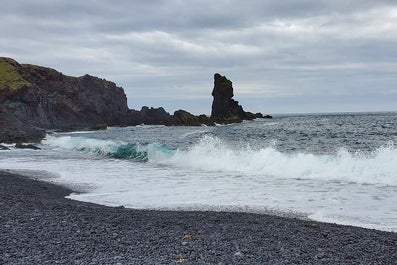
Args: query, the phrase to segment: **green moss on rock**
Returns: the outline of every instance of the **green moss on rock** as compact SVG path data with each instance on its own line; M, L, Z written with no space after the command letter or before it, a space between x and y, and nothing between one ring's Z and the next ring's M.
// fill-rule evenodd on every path
M20 66L17 62L12 59L3 57L0 57L0 89L9 88L12 90L16 90L24 86L29 86L32 84L31 83L27 81L22 77L18 71L18 67L20 67Z

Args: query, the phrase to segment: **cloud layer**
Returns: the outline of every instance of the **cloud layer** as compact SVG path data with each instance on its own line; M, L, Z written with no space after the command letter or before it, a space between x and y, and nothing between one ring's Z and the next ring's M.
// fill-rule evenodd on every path
M179 0L163 1L48 1L44 0L28 1L13 1L5 0L0 10L1 24L0 55L14 58L21 62L50 66L70 75L81 75L88 73L109 79L124 87L131 107L138 108L143 105L165 106L170 112L180 107L196 113L209 113L213 73L218 72L230 78L234 83L236 97L247 109L266 113L397 110L397 5L390 1L311 1L307 0L263 1L183 1Z

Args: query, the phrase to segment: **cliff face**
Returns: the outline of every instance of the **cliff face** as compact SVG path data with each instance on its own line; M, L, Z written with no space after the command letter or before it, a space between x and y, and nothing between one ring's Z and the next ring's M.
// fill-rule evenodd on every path
M22 138L26 136L41 135L44 129L60 129L74 127L85 127L94 126L98 124L117 125L129 122L129 112L126 96L122 88L118 87L112 82L88 75L80 77L71 77L49 68L31 65L22 65L9 58L0 58L0 141Z

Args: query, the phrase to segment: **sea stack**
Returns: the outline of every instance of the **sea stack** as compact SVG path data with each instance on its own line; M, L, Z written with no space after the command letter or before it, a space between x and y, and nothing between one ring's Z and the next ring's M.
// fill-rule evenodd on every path
M234 96L232 82L225 77L217 73L214 76L214 87L212 92L213 100L212 107L211 118L214 122L219 123L227 124L241 122L244 120L251 120L257 118L270 117L272 116L264 116L260 113L254 114L250 112L245 112L242 106L238 104L238 101L234 100L233 97Z

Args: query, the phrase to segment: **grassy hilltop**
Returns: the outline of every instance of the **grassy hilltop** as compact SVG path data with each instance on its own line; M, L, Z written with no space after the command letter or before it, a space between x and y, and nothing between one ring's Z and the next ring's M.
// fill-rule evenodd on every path
M19 64L15 61L12 59L8 58L0 57L0 89L4 89L6 87L10 88L12 90L16 90L21 87L24 86L29 86L32 84L31 83L24 79L20 73L18 72L18 68Z

